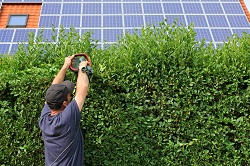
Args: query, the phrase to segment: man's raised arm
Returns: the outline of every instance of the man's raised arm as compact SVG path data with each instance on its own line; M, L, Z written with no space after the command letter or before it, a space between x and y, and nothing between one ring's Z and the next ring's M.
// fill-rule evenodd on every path
M71 64L71 62L74 57L74 55L68 57L67 58L66 56L64 64L54 79L52 83L53 84L61 84L64 80L64 78L66 74L67 70Z
M81 111L86 97L88 92L89 85L89 81L88 76L86 72L82 72L82 68L87 66L87 61L82 61L79 66L78 76L77 81L76 90L76 94L75 99L78 105L80 111Z

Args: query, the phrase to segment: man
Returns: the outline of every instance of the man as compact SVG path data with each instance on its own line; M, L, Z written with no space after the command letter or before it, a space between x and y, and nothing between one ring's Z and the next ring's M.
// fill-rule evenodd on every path
M54 79L51 86L48 89L46 93L46 102L42 111L39 122L39 126L42 132L42 136L44 141L45 149L45 166L83 166L83 138L82 133L80 127L80 121L81 117L80 112L81 111L86 97L88 92L89 81L86 72L81 68L86 68L87 64L87 60L80 63L76 87L76 93L75 98L71 101L72 97L72 93L75 85L69 81L65 81L63 82L66 72L69 67L74 56L71 56L66 58L63 66Z

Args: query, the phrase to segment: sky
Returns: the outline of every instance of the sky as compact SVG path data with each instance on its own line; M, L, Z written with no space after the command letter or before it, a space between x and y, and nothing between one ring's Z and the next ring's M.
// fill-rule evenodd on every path
M248 9L249 12L250 10L250 0L245 0L245 3Z

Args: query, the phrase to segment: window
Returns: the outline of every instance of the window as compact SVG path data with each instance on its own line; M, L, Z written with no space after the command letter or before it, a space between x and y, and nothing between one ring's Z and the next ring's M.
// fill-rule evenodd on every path
M26 27L28 18L28 15L11 15L10 14L8 23L7 27Z

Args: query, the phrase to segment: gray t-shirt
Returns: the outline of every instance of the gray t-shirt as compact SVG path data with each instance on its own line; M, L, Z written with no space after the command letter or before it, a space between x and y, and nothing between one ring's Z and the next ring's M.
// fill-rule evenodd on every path
M39 122L39 126L42 132L42 136L44 141L45 151L45 166L83 166L83 138L82 133L80 127L80 121L81 115L77 104L74 99L62 112L56 115L52 116L50 114L50 109L47 104L45 104L41 114Z

